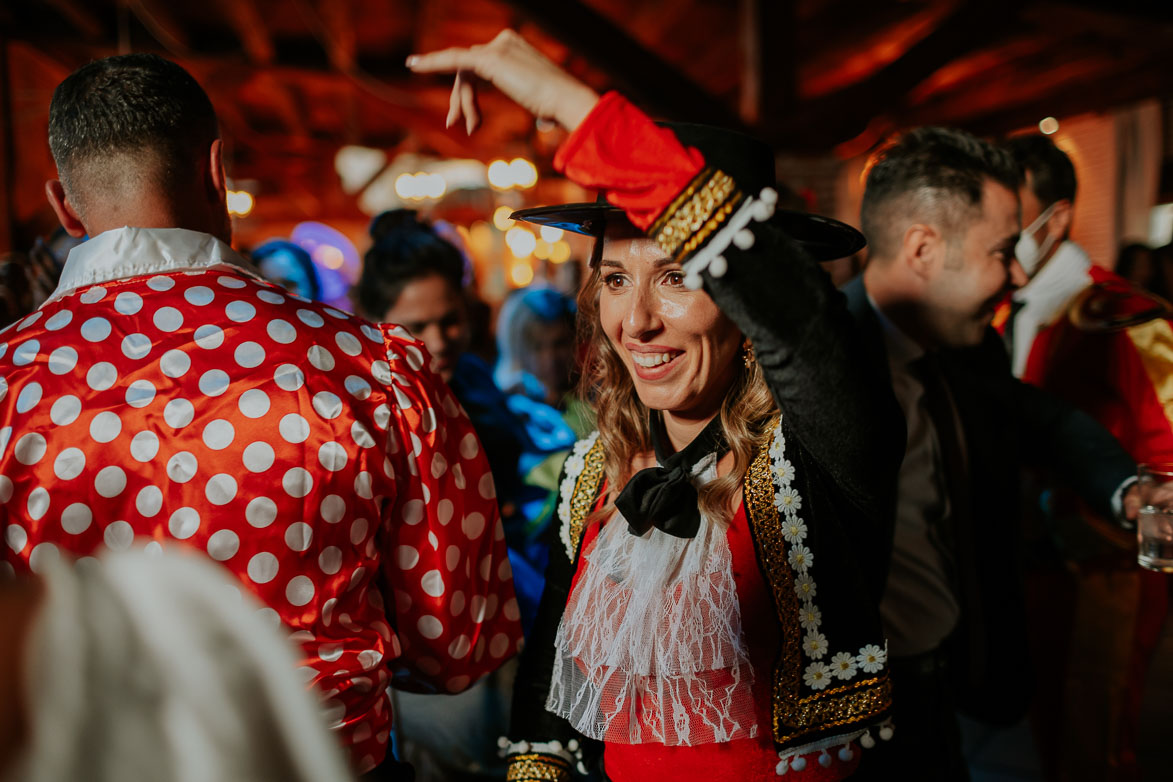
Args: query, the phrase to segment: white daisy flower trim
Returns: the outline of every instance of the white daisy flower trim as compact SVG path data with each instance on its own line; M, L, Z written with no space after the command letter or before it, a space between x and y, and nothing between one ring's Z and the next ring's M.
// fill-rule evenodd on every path
M566 551L567 558L573 561L574 557L573 542L571 538L571 500L582 472L585 468L585 456L594 445L600 433L595 431L588 437L576 442L571 455L567 457L564 467L564 478L559 488L560 502L557 510L560 523L560 538Z
M780 419L774 431L769 451L775 486L774 503L780 514L782 535L787 545L787 559L795 575L794 590L800 602L799 621L805 633L802 644L803 653L810 662L804 673L804 682L813 690L823 690L834 679L845 681L852 679L861 671L871 674L880 673L886 662L886 650L874 644L870 644L860 649L858 655L843 650L835 653L828 664L820 661L831 651L826 636L820 631L822 615L814 600L817 595L817 585L812 573L814 562L813 552L803 544L807 537L808 527L798 514L802 507L802 496L792 484L795 478L795 465L786 458L784 437Z

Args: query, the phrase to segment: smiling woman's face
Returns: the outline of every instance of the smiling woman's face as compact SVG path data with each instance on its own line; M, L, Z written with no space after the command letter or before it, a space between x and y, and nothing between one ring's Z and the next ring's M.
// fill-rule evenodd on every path
M717 412L735 376L742 335L704 291L688 289L683 282L684 275L679 264L669 259L652 239L608 234L604 241L600 267L599 316L604 332L630 373L640 400L649 408L694 418L705 418Z

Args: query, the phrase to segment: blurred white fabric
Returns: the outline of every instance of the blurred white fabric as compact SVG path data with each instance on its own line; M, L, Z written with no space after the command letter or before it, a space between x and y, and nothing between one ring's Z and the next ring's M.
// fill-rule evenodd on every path
M335 738L328 731L317 700L296 673L295 654L279 632L256 614L261 605L240 591L233 577L195 554L130 552L70 564L55 563L43 573L46 595L31 629L26 652L25 692L30 733L28 746L8 775L7 782L118 782L337 781L353 779Z

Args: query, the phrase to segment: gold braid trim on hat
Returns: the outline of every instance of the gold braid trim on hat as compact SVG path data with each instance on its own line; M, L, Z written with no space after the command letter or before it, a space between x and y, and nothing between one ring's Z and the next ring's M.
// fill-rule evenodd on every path
M787 560L788 545L783 535L780 515L774 503L775 483L767 441L752 462L744 483L745 505L760 562L771 591L781 631L780 651L772 675L772 728L774 741L780 744L791 742L813 733L853 723L861 724L869 718L880 714L891 705L891 684L886 671L879 676L804 695L801 690L802 678L801 633L798 598L794 590L794 574Z
M532 753L515 755L510 758L506 776L506 782L569 782L571 776L569 763L562 758L554 755Z
M717 169L705 168L698 174L653 223L648 232L667 254L677 260L698 247L725 221L744 197L730 176Z

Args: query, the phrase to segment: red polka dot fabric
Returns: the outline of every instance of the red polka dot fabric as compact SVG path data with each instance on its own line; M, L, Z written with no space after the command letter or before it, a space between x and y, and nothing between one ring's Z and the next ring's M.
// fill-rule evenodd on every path
M428 368L424 348L399 327L374 325L330 307L301 300L270 284L221 268L137 277L78 289L0 332L0 534L0 574L40 569L48 559L146 544L148 550L190 545L223 565L266 604L260 620L285 624L304 651L302 672L323 691L330 721L339 729L360 773L384 757L392 716L386 690L392 679L410 690L459 692L517 651L520 640L519 616L489 469L470 424L451 392Z

